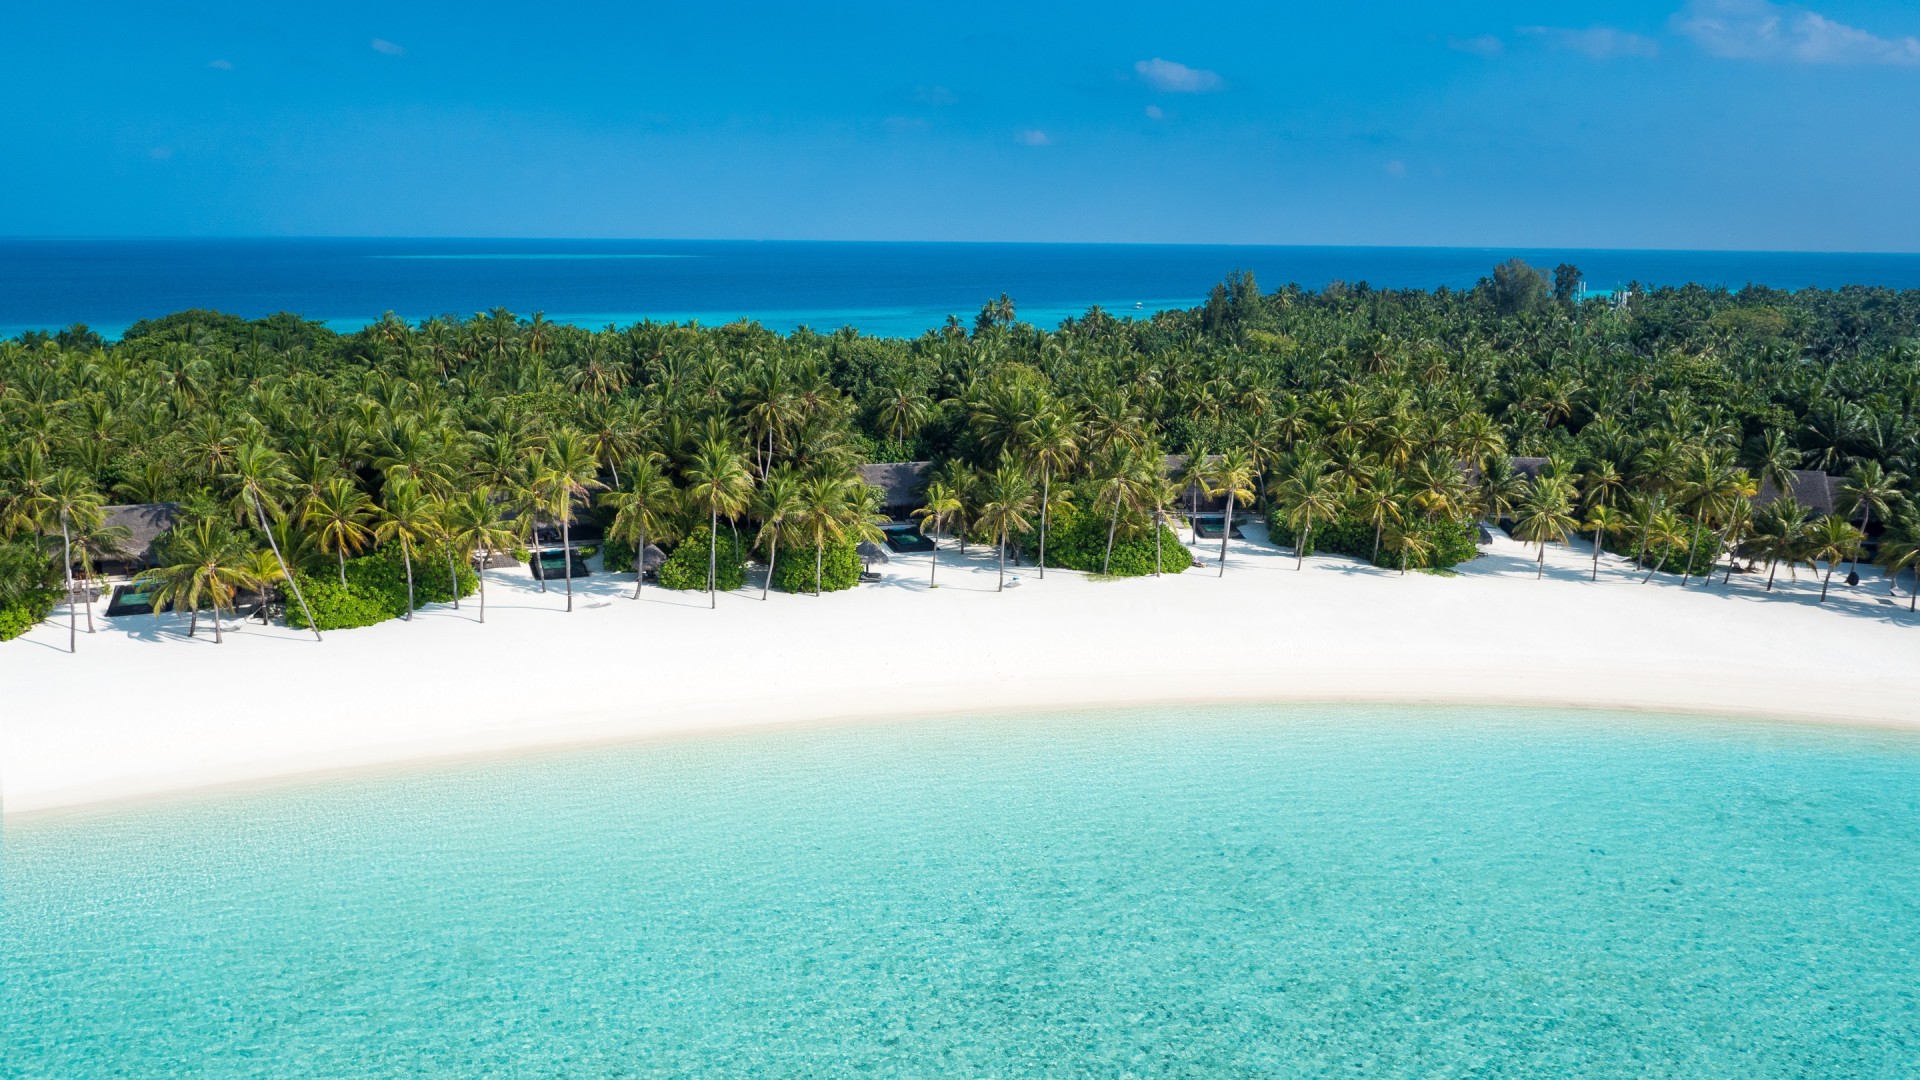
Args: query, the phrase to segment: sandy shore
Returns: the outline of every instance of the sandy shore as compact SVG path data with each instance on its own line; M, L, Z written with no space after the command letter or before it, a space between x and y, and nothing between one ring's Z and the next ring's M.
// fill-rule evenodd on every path
M580 580L572 615L557 588L542 596L523 568L490 572L488 623L475 622L476 603L425 609L413 621L329 634L327 640L249 623L216 647L209 636L186 640L184 616L103 619L70 657L63 621L0 647L0 806L13 813L211 785L421 759L762 723L1006 709L1239 700L1501 703L1699 711L1920 726L1920 625L1875 571L1822 606L1806 573L1763 596L1758 574L1705 589L1665 581L1643 586L1624 561L1604 557L1599 583L1587 582L1587 548L1549 548L1546 581L1535 581L1531 551L1503 538L1456 576L1398 575L1334 557L1309 559L1302 572L1255 527L1233 547L1224 579L1208 568L1157 580L1097 581L1070 572L1018 569L998 595L988 552L943 553L939 590L927 589L927 556L894 557L882 583L823 597L731 593L711 612L705 596L650 589L634 603L630 573Z

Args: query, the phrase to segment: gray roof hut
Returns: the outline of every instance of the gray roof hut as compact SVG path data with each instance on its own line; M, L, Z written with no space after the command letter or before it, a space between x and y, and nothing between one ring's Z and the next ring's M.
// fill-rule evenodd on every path
M1839 512L1841 479L1818 471L1795 470L1791 474L1791 495L1816 516ZM1755 507L1763 507L1781 498L1783 494L1770 479L1762 482L1754 499Z
M116 556L99 560L99 569L108 575L129 574L155 565L154 548L156 541L173 527L180 507L173 503L112 505L104 507L104 526L127 529L128 538L119 544Z
M919 505L933 464L929 461L875 463L860 466L859 470L862 481L880 491L882 511L896 520L906 520Z

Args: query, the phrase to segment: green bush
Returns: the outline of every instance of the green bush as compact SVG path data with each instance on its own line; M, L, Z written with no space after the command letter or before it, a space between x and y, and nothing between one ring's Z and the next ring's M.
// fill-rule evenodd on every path
M620 539L610 537L602 544L603 567L606 572L613 573L629 571L634 568L636 552L632 544ZM649 544L654 542L651 538Z
M1665 564L1661 571L1677 577L1690 572L1694 576L1704 575L1717 562L1718 536L1711 530L1701 530L1702 548L1689 553L1668 545L1654 544L1646 548L1643 561L1646 569L1651 570L1660 565L1664 556ZM1639 551L1640 538L1637 531L1630 529L1623 533L1605 537L1602 546L1607 551L1631 560ZM1688 524L1688 536L1692 537L1692 526Z
M19 636L48 616L57 597L56 593L48 592L27 598L5 607L0 607L0 641L8 641Z
M406 566L398 546L387 546L347 562L345 588L335 576L311 576L296 572L297 580L321 630L350 629L404 616L407 610ZM454 598L454 583L448 579L446 555L440 548L422 548L413 553L414 608L433 603L450 603ZM479 588L476 574L464 558L456 557L453 564L461 598L471 595ZM308 624L298 602L286 604L287 625L302 628Z
M824 592L841 591L857 585L863 568L855 543L843 541L838 543L828 543L821 558L820 590ZM811 593L815 587L815 548L812 544L780 551L773 585L783 591L793 593Z
M1050 523L1047 548L1047 565L1100 574L1105 560L1109 520L1096 513L1073 512ZM1113 577L1150 576L1155 571L1155 541L1150 522L1138 519L1130 525L1124 519L1115 537L1108 573ZM1160 560L1163 572L1178 573L1191 567L1192 558L1177 534L1164 524L1159 527L1161 534ZM1037 556L1037 538L1032 554Z
M50 614L61 593L61 575L46 552L29 540L21 539L0 544L0 642L16 638Z
M680 590L706 590L708 582L710 531L705 525L693 530L668 556L657 572L658 583L665 588ZM720 591L733 591L745 585L745 555L732 529L721 531L717 551L716 585Z
M1430 553L1407 563L1412 569L1446 569L1478 556L1477 525L1469 521L1444 519L1436 522L1414 521L1415 531L1430 544ZM1372 559L1375 533L1372 524L1362 521L1343 520L1315 526L1307 551L1309 555L1324 552L1348 556L1365 561ZM1276 544L1291 548L1296 536L1277 507L1268 514L1269 537ZM1390 569L1400 569L1399 556L1382 545L1375 565Z

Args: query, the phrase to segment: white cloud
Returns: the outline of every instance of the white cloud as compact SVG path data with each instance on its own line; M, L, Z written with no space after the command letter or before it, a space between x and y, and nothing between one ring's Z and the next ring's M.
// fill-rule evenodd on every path
M1449 49L1489 58L1501 55L1504 50L1504 43L1499 38L1489 33L1468 38L1447 38L1447 45Z
M1671 20L1674 29L1711 55L1723 58L1815 64L1920 66L1920 38L1911 35L1895 38L1882 37L1802 8L1785 6L1765 0L1694 0Z
M1193 68L1183 64L1156 57L1149 60L1138 61L1134 66L1135 72L1149 84L1163 91L1181 93L1200 93L1224 89L1224 80L1214 71Z
M1620 57L1651 58L1659 54L1659 42L1647 37L1610 27L1598 26L1582 29L1541 26L1524 26L1516 29L1523 35L1542 38L1557 48L1580 53L1594 59L1604 60Z
M223 71L230 71L235 68L231 61L224 59L216 59L207 64L210 68Z
M1387 175L1397 178L1406 176L1407 170L1406 166L1403 161L1396 159L1386 163L1384 170Z
M1034 129L1027 129L1017 133L1016 140L1023 145L1034 147L1043 147L1051 144L1052 140L1045 131Z
M376 38L371 41L370 46L374 51L390 56L400 57L406 55L406 49L402 46L386 39Z
M1164 119L1165 114L1161 107L1151 104L1145 107L1144 113L1147 118L1158 121Z

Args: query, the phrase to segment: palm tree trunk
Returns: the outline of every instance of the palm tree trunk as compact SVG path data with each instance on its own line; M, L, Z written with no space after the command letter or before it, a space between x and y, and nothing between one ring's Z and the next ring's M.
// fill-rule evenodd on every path
M198 608L196 602L190 612L189 639L193 638L197 632L197 626Z
M1643 529L1641 534L1640 541L1635 556L1635 562L1636 570L1645 569L1644 556L1648 540L1648 529Z
M249 499L253 504L262 532L266 535L276 560L280 567L284 578L290 585L305 615L317 641L323 640L314 618L295 579L281 554L275 538L267 525L263 509L256 495L249 491Z
M1824 578L1821 592L1819 602L1823 604L1827 597L1831 579L1837 564L1830 561L1828 569Z
M1648 583L1664 566L1667 558L1671 552L1670 546L1662 555L1656 566L1651 569L1643 580L1642 584Z
M1694 555L1699 548L1700 535L1702 530L1702 523L1696 519L1696 524L1683 570L1682 588L1686 587L1690 583L1692 561L1694 561ZM1710 558L1709 567L1709 574L1711 570L1712 561Z
M1597 566L1601 547L1600 530L1596 527L1593 536L1592 571L1589 581L1597 581Z
M1773 586L1778 563L1778 559L1771 559L1769 563L1769 569L1767 583L1765 591L1770 592Z
M1110 573L1110 562L1117 525L1117 521L1122 499L1121 495L1116 495L1115 507L1110 522L1110 526L1103 563L1102 575Z
M1045 557L1050 498L1050 469L1043 468L1043 496L1042 501L1038 561L1040 579L1044 579L1045 573Z
M415 607L415 601L414 586L410 555L410 545L404 538L402 542L403 556L403 561L406 570L407 588L407 609L405 621L410 621Z
M1303 530L1303 534L1300 543L1296 545L1296 572L1301 571L1303 563L1305 548L1310 546L1311 530L1310 520Z
M547 592L546 577L546 572L540 555L538 536L538 518L534 519L532 531L532 565L536 572L535 576L539 582L539 590L543 595Z
M715 504L710 515L710 545L709 578L710 609L717 609L717 593L716 589L717 575L717 504Z
M67 513L63 510L61 516L63 547L63 563L69 612L69 654L77 653L77 598L75 593L72 569L70 536Z
M490 551L483 546L482 550L483 560L483 566L476 574L478 583L479 599L479 623L484 625L486 613L485 571L484 564L490 561Z
M996 592L1002 592L1004 588L1004 578L1007 531L1004 525L1000 533L999 548L999 574Z
M1384 523L1384 518L1376 519L1376 525L1372 555L1370 559L1370 565L1377 565L1378 555L1380 550Z
M570 613L573 609L573 596L571 586L571 572L572 552L570 542L570 514L563 514L561 520L563 539L562 549L566 598L566 611Z
M1544 571L1544 554L1545 546L1544 541L1541 541L1538 548L1536 580L1542 580Z
M211 617L213 625L216 644L223 644L223 636L218 597L214 596L213 600Z
M1162 513L1157 508L1154 519L1155 551L1155 577L1162 577L1162 533L1165 527Z
M823 535L816 533L816 584L814 596L819 597L822 593L823 561L824 548Z
M342 588L346 588L344 545L336 550L338 562L339 581Z
M450 549L443 552L445 559L450 580L450 585L454 598L454 607L456 611L460 609L460 595L458 591L458 580L454 562L451 558L451 553Z
M935 536L930 539L933 545L930 560L930 589L937 588L938 542L938 536L941 531L942 518L937 513L934 518L934 528Z
M767 576L763 585L763 601L768 599L771 583L774 578L777 564L778 536L776 532L771 538L770 555Z
M1227 555L1228 542L1231 532L1234 508L1234 496L1230 490L1228 496L1219 557L1220 567L1218 576L1224 577L1225 562Z

